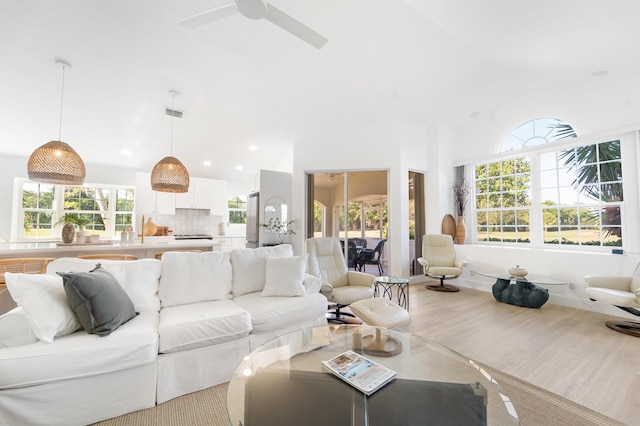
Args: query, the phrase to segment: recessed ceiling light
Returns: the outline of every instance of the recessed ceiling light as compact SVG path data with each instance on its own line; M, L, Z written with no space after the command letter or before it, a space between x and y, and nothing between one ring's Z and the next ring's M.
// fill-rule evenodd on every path
M607 75L609 72L605 70L600 70L592 73L592 76L597 77L599 77Z
M251 151L255 151L259 148L255 145L251 145L247 148Z
M245 168L241 165L237 165L236 168L236 170L242 170Z
M132 154L133 153L129 150L124 149L120 151L123 156L131 156Z
M207 160L208 161L204 161L203 164L203 165L207 166L211 166L212 164L212 162Z

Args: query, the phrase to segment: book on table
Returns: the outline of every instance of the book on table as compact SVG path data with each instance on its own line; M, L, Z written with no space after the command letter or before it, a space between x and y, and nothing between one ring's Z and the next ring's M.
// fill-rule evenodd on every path
M324 366L335 375L362 392L366 395L370 395L392 380L398 374L394 371L353 351L349 350L327 361L322 361Z

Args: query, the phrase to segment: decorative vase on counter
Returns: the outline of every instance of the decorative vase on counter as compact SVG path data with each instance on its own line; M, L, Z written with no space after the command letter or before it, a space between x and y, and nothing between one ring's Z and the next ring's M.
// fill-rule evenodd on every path
M63 226L62 231L62 235L61 235L63 243L69 244L73 242L76 234L75 225L72 223L68 222Z
M464 222L464 216L459 216L458 219L458 223L456 229L456 240L458 244L465 244L467 232L465 223Z

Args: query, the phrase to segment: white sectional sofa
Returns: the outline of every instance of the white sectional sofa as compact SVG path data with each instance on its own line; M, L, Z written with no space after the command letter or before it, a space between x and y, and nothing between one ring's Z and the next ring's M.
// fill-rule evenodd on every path
M8 289L18 304L17 308L0 317L0 425L84 425L153 406L178 396L228 381L244 356L268 340L293 330L326 324L327 299L319 292L321 284L318 279L305 273L306 256L294 256L290 244L256 249L241 249L230 252L167 252L161 260L145 259L134 261L98 261L63 257L50 263L44 275L6 274ZM105 336L90 334L79 324L80 314L70 306L60 272L86 273L95 268L97 262L117 281L133 303L136 315ZM101 316L96 300L87 300L92 322Z

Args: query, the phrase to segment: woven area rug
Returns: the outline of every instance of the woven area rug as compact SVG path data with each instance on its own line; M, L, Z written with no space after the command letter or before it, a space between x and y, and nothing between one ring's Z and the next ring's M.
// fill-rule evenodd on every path
M623 424L549 392L508 375L483 367L500 385L515 407L520 419L520 424L524 426L558 425L567 426L614 426ZM200 425L228 425L226 403L227 383L220 385L174 399L154 408L139 411L97 423L100 426L120 426L143 425L155 426Z

